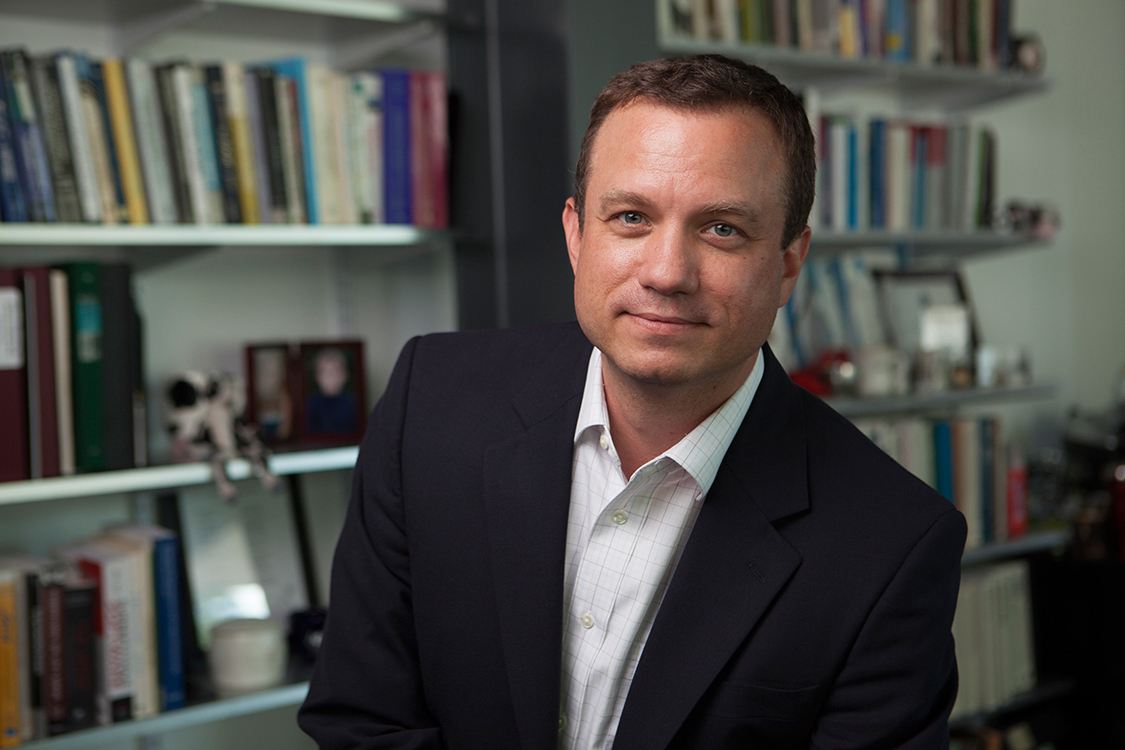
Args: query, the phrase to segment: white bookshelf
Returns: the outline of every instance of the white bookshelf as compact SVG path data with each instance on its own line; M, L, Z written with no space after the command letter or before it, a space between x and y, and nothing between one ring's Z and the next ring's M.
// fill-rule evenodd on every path
M310 246L392 247L424 246L449 240L449 231L424 229L408 225L241 225L148 225L20 224L0 224L0 246L135 247L171 246L183 247Z
M672 36L660 39L660 47L665 52L675 54L715 53L740 58L767 68L786 84L798 88L813 86L830 89L839 87L872 89L901 96L910 106L936 106L948 110L965 109L1014 97L1042 92L1051 84L1048 78L1015 71L989 71L967 66L929 65L872 58L843 58L835 55L811 53L792 48L759 44L731 43L685 39Z
M911 251L914 257L937 255L962 259L1006 250L1027 249L1050 246L1049 240L1029 235L1010 233L978 231L969 232L932 230L928 231L897 232L875 231L838 231L814 229L811 244L815 253L842 253L860 249L880 247L903 247Z
M962 407L1002 402L1048 399L1055 395L1057 388L1049 383L1021 387L999 388L974 388L953 390L924 394L914 394L899 396L864 398L830 398L826 401L841 414L850 418L860 418L925 413L939 413L953 411Z
M308 689L308 682L300 682L230 698L218 699L160 714L153 717L84 730L32 742L21 747L37 750L80 750L84 748L126 747L143 738L228 719L299 705L304 699Z
M208 484L213 481L209 464L197 462L21 481L0 484L0 506L51 501L63 499L161 490ZM274 454L267 463L273 473L279 476L351 469L356 463L358 448L353 446ZM234 481L252 477L251 467L246 460L237 459L226 462L227 475Z

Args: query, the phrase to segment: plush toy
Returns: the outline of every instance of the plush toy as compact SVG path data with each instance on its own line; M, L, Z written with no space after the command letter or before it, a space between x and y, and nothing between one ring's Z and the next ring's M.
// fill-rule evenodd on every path
M241 418L244 396L234 378L228 374L211 375L190 371L174 377L167 388L169 434L172 440L172 458L176 461L209 461L219 495L229 502L237 493L225 470L225 461L235 458L245 458L265 489L273 491L278 485L278 478L269 471L266 463L269 453L258 437L256 428Z

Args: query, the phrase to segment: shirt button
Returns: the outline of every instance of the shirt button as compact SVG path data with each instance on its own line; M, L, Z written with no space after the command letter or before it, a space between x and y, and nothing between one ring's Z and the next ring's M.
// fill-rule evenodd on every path
M580 623L584 628L589 629L593 627L595 623L593 615L589 612L586 612L581 615L579 619Z
M602 449L608 450L609 446L609 441L608 436L604 433L602 433L599 439L599 444Z
M615 524L620 525L624 525L628 520L628 514L622 510L618 510L612 514L612 519Z

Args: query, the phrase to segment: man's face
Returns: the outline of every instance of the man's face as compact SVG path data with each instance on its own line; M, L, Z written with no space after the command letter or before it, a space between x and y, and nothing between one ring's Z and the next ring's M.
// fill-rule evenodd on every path
M779 139L766 117L746 107L699 113L673 109L641 100L614 111L604 121L594 143L586 192L585 221L581 230L573 199L568 200L562 216L575 280L575 305L579 323L590 340L606 355L607 367L631 381L658 385L712 387L733 392L753 367L753 357L769 334L778 308L788 300L808 248L808 229L782 251L785 163Z

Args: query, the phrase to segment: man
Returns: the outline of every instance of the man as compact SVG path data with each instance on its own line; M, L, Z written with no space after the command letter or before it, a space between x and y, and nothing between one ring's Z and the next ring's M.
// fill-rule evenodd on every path
M764 344L778 308L788 300L808 250L815 165L811 132L797 98L765 71L726 58L705 56L637 65L612 80L595 103L576 172L576 191L563 210L579 325L526 332L472 333L417 338L406 346L362 446L350 508L335 560L328 628L300 725L326 748L544 748L943 747L957 683L951 628L965 528L957 510L864 439L848 422L791 383Z

